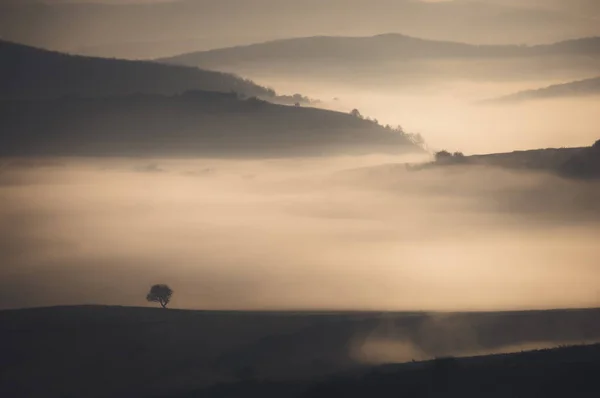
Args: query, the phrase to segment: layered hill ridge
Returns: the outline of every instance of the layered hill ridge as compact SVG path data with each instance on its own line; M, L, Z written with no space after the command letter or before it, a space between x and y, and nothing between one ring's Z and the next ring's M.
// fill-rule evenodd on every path
M308 0L301 2L290 0L218 0L132 1L102 0L36 2L17 0L4 0L0 5L0 35L9 40L60 50L107 57L156 58L203 49L219 48L289 37L313 35L342 35L347 36L366 35L395 30L401 27L402 31L413 36L477 43L537 43L557 41L572 38L599 35L597 5L574 4L595 0L579 0L566 2L559 7L550 7L549 2L557 3L561 0L499 0L457 1L379 0ZM27 28L35 23L36 29ZM231 18L234 9L236 17Z
M399 89L423 83L445 84L451 81L539 81L541 85L550 82L575 80L595 75L600 68L600 37L590 37L539 45L475 45L462 42L431 40L394 33L371 36L346 37L340 36L316 36L277 40L249 45L194 52L157 60L160 62L221 70L267 81L286 79L347 83L351 81L356 84L368 83L388 87L395 86Z
M252 82L230 74L187 67L164 65L153 62L133 61L77 56L41 49L5 41L0 41L0 99L25 99L29 98L46 99L74 96L91 97L146 93L171 95L194 89L227 92L233 91L246 96L253 96L275 100L276 95L274 91L258 85Z
M183 54L158 60L164 62L185 65L219 67L261 62L281 62L285 61L302 62L309 62L310 60L367 62L388 61L401 59L430 58L497 57L525 57L558 55L562 56L573 55L600 57L600 37L592 37L534 46L516 45L477 45L448 41L428 40L395 33L390 33L373 36L354 37L318 36L278 40L244 46L240 46Z
M484 103L511 103L523 101L545 99L550 99L585 96L591 96L600 95L600 76L593 78L558 84L552 85L538 89L521 91L516 93L483 102Z

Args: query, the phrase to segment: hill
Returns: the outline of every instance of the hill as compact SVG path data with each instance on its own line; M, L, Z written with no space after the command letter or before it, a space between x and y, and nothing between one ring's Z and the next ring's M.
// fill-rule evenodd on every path
M157 60L165 63L217 69L262 79L296 77L332 80L338 79L344 82L381 81L387 86L399 82L407 84L432 79L447 83L448 79L481 79L494 82L502 79L555 81L560 80L573 80L596 73L600 65L600 36L540 45L475 45L458 42L429 40L398 34L384 34L375 36L351 37L318 36L279 40L256 44L189 53Z
M169 66L151 62L132 61L76 56L40 49L4 41L0 41L0 99L19 99L34 98L43 99L76 96L92 97L99 96L124 95L135 93L178 94L184 91L195 89L227 92L234 91L244 95L275 99L276 94L271 90L230 74L203 70L191 67Z
M510 153L479 155L466 157L458 164L475 165L485 165L505 168L509 169L532 170L544 171L560 175L565 177L579 179L596 179L600 178L600 140L589 147L577 148L564 148L552 149L554 148L524 151L517 151Z
M325 36L287 39L256 44L197 52L162 59L158 61L178 64L208 67L221 67L242 66L248 64L283 62L320 62L324 64L335 61L346 63L395 61L419 58L509 57L556 56L583 56L600 57L600 37L572 40L546 45L525 46L513 45L474 45L456 42L428 40L397 34L384 34L370 37L329 37Z
M167 310L146 308L108 307L82 306L0 311L0 395L14 397L76 397L237 396L258 396L256 387L284 385L287 390L286 380L295 380L292 385L300 385L304 391L318 381L326 383L315 391L331 391L331 387L361 391L360 383L379 380L372 388L398 387L398 381L408 380L404 388L410 389L421 386L431 368L428 364L400 365L382 369L375 367L382 362L401 362L454 355L471 355L555 346L564 343L600 339L600 312L596 310L570 310L482 313L229 312ZM586 360L597 361L597 347L588 352L557 352L547 357L532 355L519 359L483 359L481 366L474 360L460 361L467 368L456 380L459 387L474 387L480 384L463 384L464 378L477 375L471 383L488 382L490 388L508 388L513 379L509 366L527 370L524 374L535 374ZM491 378L498 368L503 369L507 385ZM262 380L226 386L214 386L220 382L233 382L242 380ZM322 377L340 372L352 372L330 380ZM541 377L530 378L531 384L540 387ZM213 386L209 391L197 389ZM365 375L355 379L354 374Z
M575 97L600 95L600 77L596 77L567 83L553 85L539 89L523 91L491 100L483 101L483 103L509 103L532 100Z
M434 167L446 167L461 166L465 167L480 166L489 166L522 171L541 171L559 175L563 177L578 179L600 179L600 139L590 147L572 148L551 148L488 154L465 156L461 154L455 155L445 152L444 156L438 156L434 162L418 165L409 166L409 169L418 170Z
M250 156L265 157L384 152L389 153L418 152L423 151L412 143L408 135L382 127L374 122L343 113L305 107L277 105L253 98L240 100L234 93L190 91L178 96L140 95L100 98L65 98L57 100L28 100L0 101L0 129L4 132L0 137L0 156L35 155L148 155L181 156Z
M308 0L301 2L290 0L220 0L139 1L92 1L28 2L11 0L0 9L0 36L8 40L59 50L108 57L155 58L193 51L246 44L290 37L313 35L371 35L383 32L401 31L413 36L468 42L477 44L536 43L551 42L573 38L600 35L600 27L589 7L579 13L573 12L574 7L548 8L545 1L526 3L506 0L464 1L362 0ZM238 17L232 18L232 9Z
M595 380L595 375L600 369L600 345L565 347L548 350L538 350L505 355L496 355L456 359L452 357L441 358L430 361L407 364L383 366L361 371L351 372L311 381L302 380L275 382L251 380L226 384L182 394L169 395L169 397L185 398L240 397L252 396L269 397L328 398L333 396L354 397L396 397L400 396L421 397L491 397L510 398L515 396L574 397L592 397L600 393L600 387Z

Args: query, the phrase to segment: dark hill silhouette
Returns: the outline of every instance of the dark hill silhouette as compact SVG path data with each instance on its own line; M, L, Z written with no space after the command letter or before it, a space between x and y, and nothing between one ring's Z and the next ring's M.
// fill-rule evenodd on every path
M378 152L395 153L422 151L405 134L385 128L374 122L343 113L311 108L277 105L254 98L243 100L233 93L190 91L178 96L140 95L100 98L65 98L58 100L28 100L0 101L0 155L162 155L185 156L286 156L291 155L358 154Z
M298 378L294 380L276 381L250 379L231 383L222 383L211 387L185 393L166 395L160 398L234 398L251 397L274 398L279 397L302 398L357 397L441 397L472 398L487 397L510 398L517 396L540 396L552 398L573 397L596 397L600 392L600 386L594 378L600 368L600 345L562 347L553 349L528 351L513 354L480 356L468 358L441 358L429 361L406 364L377 366L352 372L346 372L327 377L308 380Z
M597 140L591 147L583 149L572 156L566 161L560 165L559 172L564 175L571 177L585 179L600 179L600 140Z
M567 83L553 85L539 89L522 91L517 93L486 101L482 101L483 104L487 103L491 104L498 103L508 103L531 100L559 98L589 96L600 95L600 77L596 77Z
M394 397L465 398L493 397L504 398L537 396L550 398L575 397L596 397L600 392L600 384L596 380L596 375L600 370L600 345L589 345L530 351L505 355L495 355L465 358L441 358L425 362L375 367L360 371L345 373L315 380L297 380L280 382L252 380L221 384L213 387L183 394L169 395L170 398L184 398L257 397L268 398L285 397L296 398L367 397L390 398Z
M419 170L437 167L457 167L490 166L523 171L540 171L555 174L566 178L594 180L600 178L600 139L589 147L567 148L552 148L516 151L508 153L497 153L455 157L451 156L447 159L437 159L433 162L417 165L409 165L410 170ZM379 171L383 172L393 166L380 166L366 170L375 172Z
M467 156L461 165L484 165L500 167L511 169L530 170L544 171L560 175L564 177L578 179L596 179L600 178L600 139L590 147L572 148L553 148L524 151L515 151L511 153L507 153Z
M344 371L385 375L391 373L405 381L415 373L405 373L404 368L431 366L415 364L391 366L384 373L358 361L356 355L367 342L382 339L412 346L428 358L491 352L535 346L556 346L563 343L600 339L600 310L569 310L485 313L454 313L246 312L192 311L143 308L83 306L0 311L0 396L21 397L108 396L113 397L174 396L222 382L250 379L277 381L298 380L302 383L324 380L327 386L336 382L337 378L327 380L322 377ZM547 362L555 365L596 358L585 353L565 353ZM482 365L474 365L465 376L478 374L478 369L485 369L487 381L498 365L505 369L499 360L484 360ZM548 370L542 364L546 359L532 355L519 363L533 373ZM206 390L187 396L260 396L250 389L254 383L249 382L245 395L214 395L202 395ZM419 373L413 382L420 384L424 375ZM404 355L404 361L412 360L411 353ZM537 384L541 379L536 378L531 381Z
M560 42L554 44L530 46L506 45L473 45L455 42L428 40L397 34L385 34L369 37L330 37L322 36L279 40L245 46L234 47L184 54L159 60L167 63L214 68L233 68L248 65L267 65L271 63L301 63L308 64L319 62L325 65L338 62L346 65L357 64L399 61L424 58L490 58L556 56L580 56L600 58L600 36Z
M68 96L83 96L88 97L132 94L137 93L177 94L187 90L196 89L227 92L234 91L247 96L254 96L274 99L275 95L273 91L233 75L224 73L202 70L196 68L169 66L151 62L132 61L76 56L40 49L4 41L0 41L0 99L14 99L37 98L44 99Z

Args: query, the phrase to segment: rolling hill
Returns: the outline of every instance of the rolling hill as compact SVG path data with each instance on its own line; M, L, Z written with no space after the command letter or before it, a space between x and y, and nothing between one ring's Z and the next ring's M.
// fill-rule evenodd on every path
M233 91L249 97L254 96L276 100L275 92L233 75L224 73L202 70L191 67L169 66L151 62L132 61L76 56L40 49L4 41L0 41L0 99L47 99L74 96L93 97L142 93L171 95L194 89L227 92Z
M453 78L497 81L501 79L540 79L548 81L573 80L596 73L600 67L600 37L592 37L534 46L516 45L475 45L457 42L428 40L397 34L383 34L378 36L350 37L320 36L279 40L245 46L232 47L191 53L157 60L163 63L211 68L263 79L295 77L346 81L350 79L357 82L381 80L388 85L398 82L407 83L438 80L444 83Z
M427 385L425 378L433 366L448 364L438 362L412 363L381 368L380 363L398 363L437 357L464 356L557 346L561 344L596 340L600 337L599 310L570 310L480 313L245 312L167 310L147 308L84 306L0 311L0 395L14 397L196 397L273 396L259 393L262 387L278 390L280 396L294 396L288 393L281 394L281 389L301 387L301 391L317 394L313 387L332 396L351 396L331 393L333 388L364 390L360 383L376 389L394 385L394 391L405 391ZM532 386L543 387L541 373L567 364L598 363L598 347L548 353L460 360L457 366L466 370L457 374L457 387L477 387L485 380L489 387L506 388L519 380L507 379L504 384L492 376L512 376L516 368L536 377L528 379ZM378 358L380 353L387 353L387 359ZM463 385L465 376L472 381Z
M600 77L588 79L553 85L539 89L522 91L517 93L501 97L496 99L485 101L482 103L510 103L522 101L545 99L551 99L575 97L600 95Z
M421 148L413 144L408 135L382 127L374 122L344 113L305 107L278 105L254 98L241 99L234 93L225 93L201 91L188 91L181 95L169 96L143 94L101 98L83 98L73 97L56 100L0 100L0 156L51 155L96 155L219 156L241 156L264 157L348 154L422 152Z
M466 156L457 156L449 154L443 158L439 158L434 162L414 166L412 170L418 170L436 167L461 166L465 167L480 166L489 166L522 171L540 171L554 174L564 177L575 179L581 179L596 180L600 178L600 139L589 147L569 148L550 148L487 154Z
M397 34L383 34L369 37L329 37L325 36L287 39L249 45L185 54L158 60L164 62L192 66L213 67L223 67L242 66L248 64L298 62L302 63L321 62L325 64L336 61L342 63L386 62L422 58L458 58L471 57L475 58L557 56L575 56L600 57L600 37L587 38L567 41L546 45L525 46L511 45L473 45L455 42L428 40Z
M353 397L379 397L383 398L403 396L418 397L455 397L468 398L491 397L510 398L515 396L574 397L594 397L600 393L600 388L594 377L600 369L600 345L585 346L562 347L549 350L539 350L503 355L494 355L465 358L440 358L430 361L376 367L354 372L347 372L316 380L299 380L276 382L249 380L232 383L223 383L213 387L176 395L170 394L169 398L209 398L258 396L265 397L329 398L334 396Z

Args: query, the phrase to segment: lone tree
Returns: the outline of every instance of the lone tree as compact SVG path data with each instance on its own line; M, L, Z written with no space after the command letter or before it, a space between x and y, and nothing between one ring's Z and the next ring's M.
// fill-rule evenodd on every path
M158 302L165 309L170 300L173 293L173 291L168 285L164 284L158 284L152 286L149 293L147 295L146 299L150 302Z

